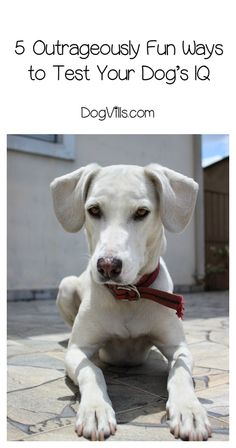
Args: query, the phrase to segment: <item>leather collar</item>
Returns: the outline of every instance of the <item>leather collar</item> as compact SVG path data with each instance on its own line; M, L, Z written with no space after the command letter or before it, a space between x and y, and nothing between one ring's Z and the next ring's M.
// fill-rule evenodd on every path
M146 299L151 300L158 303L162 305L176 310L176 313L179 318L183 319L184 313L184 298L183 296L152 288L149 287L156 279L159 274L160 270L160 262L157 267L151 274L146 274L141 278L137 284L133 285L122 285L104 284L110 291L117 300L130 301L136 301L142 299Z

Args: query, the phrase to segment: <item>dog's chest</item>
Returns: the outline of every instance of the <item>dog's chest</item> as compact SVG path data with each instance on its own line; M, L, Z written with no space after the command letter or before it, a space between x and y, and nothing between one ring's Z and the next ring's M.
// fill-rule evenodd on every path
M150 330L152 326L153 316L148 310L146 306L140 306L140 304L123 302L124 303L118 303L113 309L108 311L106 322L106 329L111 337L116 337L124 339L133 338L137 338L141 336L150 334Z

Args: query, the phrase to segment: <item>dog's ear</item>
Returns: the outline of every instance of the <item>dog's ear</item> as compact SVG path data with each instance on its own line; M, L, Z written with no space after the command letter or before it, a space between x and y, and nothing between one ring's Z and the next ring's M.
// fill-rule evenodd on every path
M182 232L191 219L195 206L198 190L198 185L194 180L175 171L161 166L157 164L151 164L145 167L145 172L154 183L160 199L160 210L162 222L166 229L172 232Z
M57 219L66 231L71 232L76 232L80 230L84 223L85 216L84 211L84 204L89 186L93 178L100 168L98 164L90 164L77 170L57 178L50 184L53 200L54 209Z

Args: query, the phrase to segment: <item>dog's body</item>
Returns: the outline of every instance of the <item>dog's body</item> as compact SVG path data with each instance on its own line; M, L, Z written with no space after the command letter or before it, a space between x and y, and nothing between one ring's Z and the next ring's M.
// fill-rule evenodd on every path
M158 303L143 299L133 302L116 300L105 284L126 285L135 285L146 274L153 272L160 261L160 272L152 287L163 291L172 292L173 285L165 264L161 257L166 245L164 227L173 232L182 231L190 220L194 209L197 193L197 185L193 180L173 171L154 164L145 168L121 165L103 168L93 164L56 179L51 185L56 216L66 230L72 232L78 231L85 223L91 258L86 271L79 277L66 277L60 284L57 302L66 322L73 327L66 357L66 370L71 379L80 386L81 400L76 422L77 433L93 440L102 440L116 431L115 414L108 396L105 381L101 370L91 362L91 358L97 351L102 361L113 364L135 365L145 361L152 346L156 346L169 361L170 369L168 380L168 389L169 395L167 405L171 430L176 437L189 440L206 440L211 433L206 413L195 395L191 374L192 366L192 359L186 344L181 321L176 316L175 311Z

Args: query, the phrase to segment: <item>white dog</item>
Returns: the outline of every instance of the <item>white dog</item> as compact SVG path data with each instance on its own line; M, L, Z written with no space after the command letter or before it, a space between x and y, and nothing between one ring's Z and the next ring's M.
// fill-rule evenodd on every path
M51 185L55 213L63 228L69 232L77 232L85 225L91 258L85 272L79 277L68 277L62 280L59 289L57 304L66 322L72 326L72 333L65 359L67 375L80 387L81 399L76 420L76 431L78 435L95 440L103 440L116 431L116 423L115 414L110 401L102 371L90 359L97 351L102 361L112 364L139 364L145 360L151 347L155 345L169 361L168 394L167 408L170 424L170 429L176 438L187 440L207 440L212 433L206 412L195 395L191 373L192 369L192 359L186 344L181 321L178 317L182 316L181 297L172 294L173 285L166 266L161 257L165 249L166 243L164 227L172 232L181 232L190 221L196 202L198 186L192 179L157 164L152 164L145 167L122 165L102 167L96 164L91 164L54 180Z

